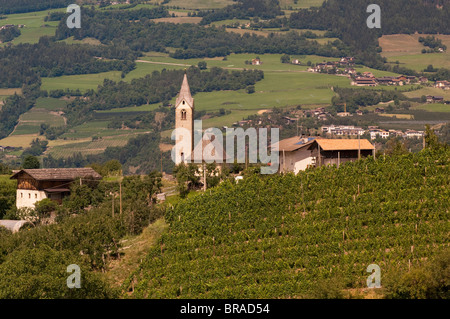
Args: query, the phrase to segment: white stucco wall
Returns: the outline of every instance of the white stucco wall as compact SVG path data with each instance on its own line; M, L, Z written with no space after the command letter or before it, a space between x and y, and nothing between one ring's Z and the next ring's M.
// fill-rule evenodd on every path
M313 158L311 155L311 151L305 149L301 149L296 151L290 152L285 152L284 155L285 160L280 164L280 168L281 172L294 172L296 175L300 171L306 169L309 164L310 166L313 162ZM283 152L280 152L280 162L283 157Z
M34 208L34 203L43 199L47 198L45 191L19 189L18 189L17 188L16 195L16 207L18 208L29 207Z

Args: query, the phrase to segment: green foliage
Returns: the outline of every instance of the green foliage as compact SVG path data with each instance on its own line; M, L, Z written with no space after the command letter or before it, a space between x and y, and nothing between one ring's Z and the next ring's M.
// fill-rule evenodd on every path
M17 13L40 11L45 10L51 8L57 8L66 7L73 2L69 0L42 0L38 1L30 0L0 0L0 13L8 14Z
M4 43L12 41L15 38L21 35L21 33L18 27L17 26L13 26L2 30L0 30L0 42Z
M432 262L429 262L422 266L415 268L408 272L401 274L391 274L388 277L386 289L386 298L391 299L450 299L450 251L446 250L434 258Z
M47 217L49 216L51 212L55 211L57 207L57 203L56 202L51 200L51 199L46 198L42 200L35 203L35 210L39 217L42 218Z
M89 271L88 267L80 256L69 251L65 250L56 250L44 245L40 248L22 249L17 250L8 255L3 263L0 264L0 299L75 299L112 298L117 297L117 293L115 293L99 275ZM78 264L81 268L81 289L69 289L66 282L69 275L66 268L72 264Z
M96 73L105 72L113 70L123 71L127 73L135 68L134 59L138 56L128 48L110 46L70 45L63 42L54 42L47 37L41 37L38 44L19 44L0 50L0 67L2 70L2 77L0 80L0 87L21 87L23 83L30 83L35 81L39 77L56 77L64 75L70 75Z
M204 70L207 69L207 62L205 61L200 61L198 64L198 66L200 70Z
M237 183L225 182L201 195L188 197L165 214L170 229L133 274L134 297L163 298L266 298L320 297L335 298L346 297L346 289L366 288L367 266L373 263L380 265L383 274L391 271L399 274L408 270L409 260L413 266L447 248L449 182L450 150L440 149L401 156L370 158L353 163L346 163L339 168L327 167L301 172L296 176L291 174L270 176L250 175Z
M285 54L280 58L281 62L282 63L290 63L290 55L286 54Z
M278 15L284 14L279 5L279 0L238 0L237 3L226 7L222 9L214 10L207 12L201 12L197 14L203 17L201 24L206 25L212 22L230 19L244 19L252 17L257 17L265 19L269 19L274 18Z
M404 143L399 139L395 138L391 138L386 144L385 152L387 156L388 155L392 156L392 155L396 156L400 155L404 155L408 153L408 151Z
M117 160L110 160L103 164L99 164L95 163L90 165L95 171L104 177L107 176L120 176L122 172L122 167L121 163Z
M427 126L426 124L425 139L426 147L432 150L437 150L444 147L448 147L448 145L440 143L438 137L428 124Z
M200 180L199 171L197 165L181 163L175 167L174 171L174 175L177 181L177 190L179 191L181 198L185 198L190 191L200 186Z
M39 169L40 167L40 163L37 157L32 155L28 155L23 159L22 168L25 169Z
M25 157L29 155L34 156L38 156L45 152L46 148L47 150L48 141L44 140L41 141L38 137L31 142L31 143L30 147L24 150L23 154L22 152L22 157Z
M9 176L0 176L0 219L4 218L3 217L9 209L13 207L15 203L16 189L16 183L18 182L9 179Z

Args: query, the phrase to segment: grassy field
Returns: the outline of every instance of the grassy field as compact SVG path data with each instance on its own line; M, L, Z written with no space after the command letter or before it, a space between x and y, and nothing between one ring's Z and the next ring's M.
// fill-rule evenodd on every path
M51 90L64 89L68 88L74 90L78 89L82 92L85 92L91 89L97 89L98 85L101 85L105 79L110 79L118 82L121 78L121 71L109 71L111 72L106 72L95 74L77 75L56 77L50 78L42 78L42 85L41 89L51 91Z
M131 71L123 80L121 77L121 71L116 71L104 72L96 74L74 75L49 78L42 78L42 89L50 91L60 89L66 89L66 88L74 90L79 89L82 93L92 89L96 90L98 86L102 84L105 79L109 79L117 82L122 80L129 82L136 78L141 78L155 71L160 71L164 69L182 69L187 67L183 66L157 64L141 62L137 62L137 66L135 70Z
M39 98L35 107L20 116L18 125L16 127L11 136L32 135L38 136L40 128L40 125L45 123L51 126L56 127L65 125L65 120L57 111L61 108L66 104L65 102L60 100L49 98ZM46 137L40 137L44 139Z
M48 10L36 12L25 13L6 15L6 19L0 20L0 26L7 24L16 24L14 25L22 24L26 26L20 29L21 35L12 41L13 44L24 43L37 43L40 37L45 36L54 36L58 22L59 21L51 21L45 22L44 19L48 14L50 12L60 11L64 11L64 9L51 9L53 10ZM0 44L1 46L6 44Z
M439 112L450 113L450 105L448 105L440 103L436 103L434 104L420 104L414 107L414 109L425 110L431 112Z
M448 90L444 90L437 88L429 87L425 87L419 90L409 92L405 92L404 95L410 98L419 98L423 96L423 95L428 96L426 95L439 96L443 96L445 100L450 100L450 91Z
M63 109L67 104L67 101L65 101L60 99L52 98L38 98L36 104L36 108L40 109L44 109L50 111L59 111Z
M449 50L443 53L422 54L421 51L425 48L422 44L418 42L419 37L425 37L428 35L415 34L411 35L401 34L395 35L387 35L380 38L379 43L383 50L382 55L387 58L389 62L394 62L399 61L401 66L413 69L417 71L421 71L431 64L435 67L441 67L450 68L450 54ZM450 35L433 35L442 40L442 42L450 48Z

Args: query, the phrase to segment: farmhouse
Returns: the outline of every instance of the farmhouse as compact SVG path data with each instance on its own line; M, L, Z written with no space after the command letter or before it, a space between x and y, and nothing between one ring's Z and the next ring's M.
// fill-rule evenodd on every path
M352 83L352 85L361 86L376 86L378 85L377 81L373 78L363 77L357 77Z
M35 203L46 198L56 201L61 203L62 199L70 194L70 185L78 178L100 180L102 177L96 171L91 168L69 168L65 169L25 169L15 172L11 179L17 179L16 204L17 208L29 207L33 208Z
M261 65L262 63L262 61L258 58L254 58L256 59L252 59L252 65Z
M278 143L278 149L280 153L280 164L279 173L294 172L296 175L300 170L304 170L310 167L317 167L325 165L339 165L344 162L355 161L362 157L366 157L375 153L375 148L367 139L326 139L314 137L309 137L303 138L297 136L283 140Z
M440 88L446 90L450 89L450 82L448 81L436 81L435 86L436 88Z

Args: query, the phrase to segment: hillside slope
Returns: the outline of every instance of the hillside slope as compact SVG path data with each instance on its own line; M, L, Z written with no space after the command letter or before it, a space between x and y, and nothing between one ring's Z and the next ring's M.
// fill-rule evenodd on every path
M226 183L205 193L183 201L168 213L169 230L129 279L129 289L136 298L300 298L313 296L319 282L333 282L341 289L366 288L367 266L374 263L381 267L381 284L386 275L400 276L449 246L450 150L433 153L427 151L395 158L370 159L344 165L339 169L327 167L294 175L259 177L250 177L236 185Z

